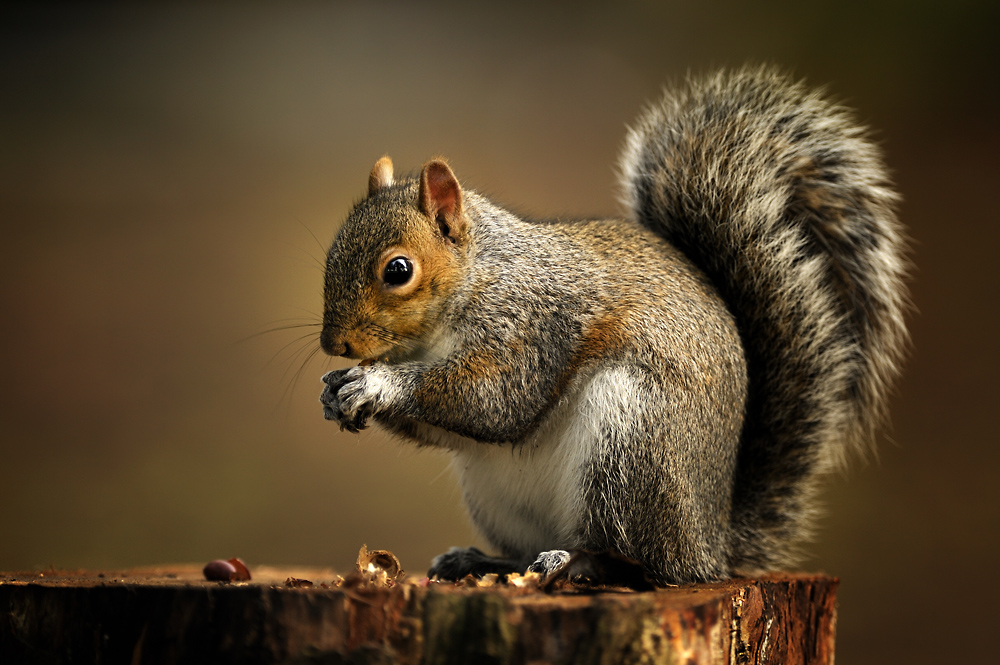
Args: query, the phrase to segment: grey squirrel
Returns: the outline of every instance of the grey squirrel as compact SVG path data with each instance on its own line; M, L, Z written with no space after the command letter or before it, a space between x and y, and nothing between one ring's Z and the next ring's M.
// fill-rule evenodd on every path
M625 219L534 221L520 218L461 185L444 160L426 162L418 176L394 180L392 162L382 157L371 172L367 196L354 206L332 244L326 265L321 346L327 354L363 360L359 366L324 375L323 415L355 433L371 420L417 444L451 449L469 514L499 556L457 547L435 559L429 574L454 579L477 573L557 569L571 550L610 551L638 562L657 584L705 581L785 567L795 562L797 544L809 534L817 479L852 451L870 445L907 346L906 240L894 212L897 199L877 149L847 111L772 68L760 67L691 79L645 111L629 132L620 166L628 211Z

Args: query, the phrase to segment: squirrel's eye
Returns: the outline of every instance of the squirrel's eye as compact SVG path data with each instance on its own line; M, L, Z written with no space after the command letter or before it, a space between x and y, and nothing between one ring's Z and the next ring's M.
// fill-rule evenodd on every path
M394 286L399 286L405 284L412 278L413 272L413 266L410 260L404 257L396 257L389 261L384 270L383 275L383 280L387 285Z

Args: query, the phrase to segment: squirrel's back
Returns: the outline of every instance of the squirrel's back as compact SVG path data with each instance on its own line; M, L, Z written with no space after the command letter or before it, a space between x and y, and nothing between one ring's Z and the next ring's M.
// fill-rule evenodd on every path
M703 269L734 313L747 356L749 394L733 492L731 564L734 569L768 569L791 562L792 545L807 532L814 476L842 461L845 451L865 448L885 413L887 396L906 348L906 242L893 210L897 200L878 150L849 112L770 68L756 68L690 81L648 109L630 131L621 164L626 200L637 221L661 234Z

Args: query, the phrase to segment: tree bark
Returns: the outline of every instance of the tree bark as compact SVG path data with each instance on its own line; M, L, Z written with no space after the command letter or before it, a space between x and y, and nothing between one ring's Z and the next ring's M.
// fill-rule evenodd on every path
M537 589L500 585L486 588L408 580L388 586L371 584L334 586L335 573L327 570L255 568L250 582L226 583L204 581L200 566L176 566L112 573L51 571L0 575L0 663L486 663L632 663L833 664L836 579L816 575L786 574L641 592L564 590L548 593ZM313 581L313 586L288 586L288 577Z

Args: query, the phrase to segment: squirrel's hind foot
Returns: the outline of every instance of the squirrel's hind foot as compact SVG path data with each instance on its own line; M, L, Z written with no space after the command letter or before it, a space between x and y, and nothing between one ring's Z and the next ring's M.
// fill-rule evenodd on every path
M539 573L544 578L562 569L570 560L571 554L564 550L552 550L540 553L533 559L510 559L489 556L477 548L473 547L463 548L453 547L449 551L434 558L427 576L447 580L459 580L469 575L479 578L488 574L497 574L503 578L512 573Z
M431 578L436 577L443 580L457 581L469 575L476 577L481 577L488 574L495 574L505 577L512 573L524 571L524 563L518 560L490 556L475 547L462 548L453 546L449 551L434 558L427 576Z
M527 567L526 572L540 573L543 579L560 570L569 563L571 556L570 552L563 550L549 550L538 554L534 561Z

